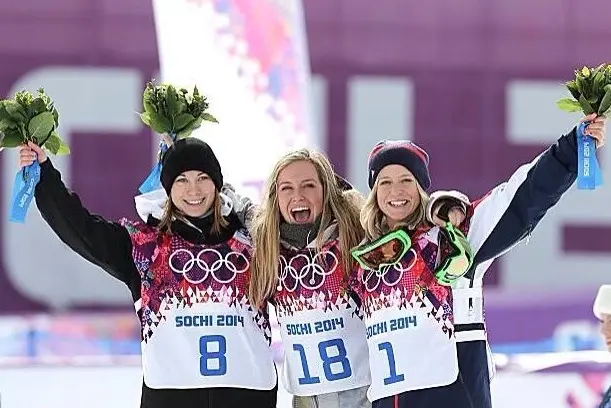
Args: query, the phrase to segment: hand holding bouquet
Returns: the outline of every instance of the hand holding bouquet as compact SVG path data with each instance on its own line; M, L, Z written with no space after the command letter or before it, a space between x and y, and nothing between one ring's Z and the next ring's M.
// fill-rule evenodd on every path
M62 141L57 132L59 115L52 100L45 94L43 89L39 89L36 95L24 90L16 93L13 99L0 100L0 132L2 136L0 143L0 148L14 148L31 142L56 155L70 154L70 148ZM16 175L10 212L10 220L14 222L24 222L27 211L34 194L34 189L40 178L40 166L36 160L32 165L25 167Z
M157 85L150 81L143 92L143 106L144 112L140 113L141 120L155 132L163 136L160 146L158 162L149 175L139 188L140 192L145 193L153 190L158 187L161 170L161 156L173 141L190 136L192 132L200 127L203 121L218 123L214 116L207 112L209 105L206 97L200 94L196 86L191 94L187 89L177 89L172 85L167 84Z
M584 67L579 70L575 70L575 79L567 81L565 85L573 98L564 98L557 101L557 106L561 109L568 112L581 112L588 117L580 123L577 129L578 171L577 184L579 189L594 189L602 184L602 177L596 154L596 141L588 133L593 134L591 129L587 129L589 125L596 126L603 126L602 130L598 129L604 136L604 121L611 116L611 65L604 63L595 68Z
M575 79L570 81L566 82L566 86L573 98L564 98L556 102L559 108L568 112L577 112L582 111L586 116L595 113L599 116L603 116L607 117L611 116L611 65L606 64L602 64L596 68L592 68L584 67L580 70L575 70Z

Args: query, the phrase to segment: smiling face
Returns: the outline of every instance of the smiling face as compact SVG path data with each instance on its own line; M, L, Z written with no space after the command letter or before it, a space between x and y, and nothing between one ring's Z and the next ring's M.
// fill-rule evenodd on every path
M393 229L396 224L403 221L415 211L419 205L421 200L416 179L411 172L401 165L392 164L384 167L378 174L377 183L377 192L376 197L378 206L385 216L386 216L389 228Z
M216 193L215 185L206 173L199 171L192 170L181 173L174 181L171 190L171 198L174 205L182 212L188 216L195 217L200 217L206 214L210 209L214 200Z
M292 163L283 168L279 173L276 182L279 211L286 222L294 224L298 224L313 223L322 212L323 200L323 187L316 169L313 164L305 160L300 160Z

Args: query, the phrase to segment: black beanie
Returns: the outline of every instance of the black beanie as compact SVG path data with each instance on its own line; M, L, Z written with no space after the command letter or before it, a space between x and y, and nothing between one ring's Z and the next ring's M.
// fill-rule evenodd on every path
M429 157L425 150L421 148L414 143L406 140L396 141L391 141L383 140L376 144L369 155L368 165L369 169L368 184L371 189L374 185L379 173L385 166L393 164L401 165L408 169L414 176L422 188L427 191L431 183L428 167L429 161Z
M195 170L203 172L207 174L213 182L217 190L220 191L223 185L223 178L220 165L213 151L207 143L195 137L186 137L173 143L163 155L162 160L161 183L168 195L170 195L171 188L176 178L183 172Z

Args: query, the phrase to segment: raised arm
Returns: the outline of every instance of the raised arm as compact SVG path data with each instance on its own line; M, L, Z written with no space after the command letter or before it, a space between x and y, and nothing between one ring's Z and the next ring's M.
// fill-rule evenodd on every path
M522 166L505 182L497 186L477 201L471 203L465 195L455 191L440 191L432 194L427 213L430 220L435 211L446 211L456 205L466 209L467 216L466 221L461 227L466 233L475 255L475 263L480 264L498 257L510 249L531 233L549 209L555 205L574 182L577 176L577 160L576 129L573 129L531 162ZM601 141L604 136L604 119L600 127L593 127L592 136Z
M549 209L555 205L577 178L577 153L576 132L574 128L570 133L561 137L550 147L530 163L523 165L505 182L496 187L480 199L472 203L462 194L455 191L437 192L431 196L427 212L429 219L440 209L446 211L458 207L466 210L466 219L460 228L465 232L474 254L473 268L463 277L457 280L453 289L453 306L456 338L461 341L486 340L484 317L482 285L484 275L495 258L505 253L531 233ZM604 133L600 127L601 132L591 134L601 142Z
M131 253L132 247L131 239L126 229L117 223L106 221L103 217L91 214L82 204L77 194L68 190L62 181L60 173L47 158L45 153L37 146L32 144L28 147L21 147L20 158L21 165L25 166L32 163L37 156L41 167L40 182L36 185L35 196L37 206L43 218L61 240L79 255L103 269L111 275L129 285L139 276L134 264Z

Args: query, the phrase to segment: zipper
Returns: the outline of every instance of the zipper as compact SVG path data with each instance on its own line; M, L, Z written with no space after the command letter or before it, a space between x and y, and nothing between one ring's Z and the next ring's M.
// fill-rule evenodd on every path
M201 234L203 235L203 231L188 220L186 219L185 219L180 220L182 221L187 225L196 230Z

